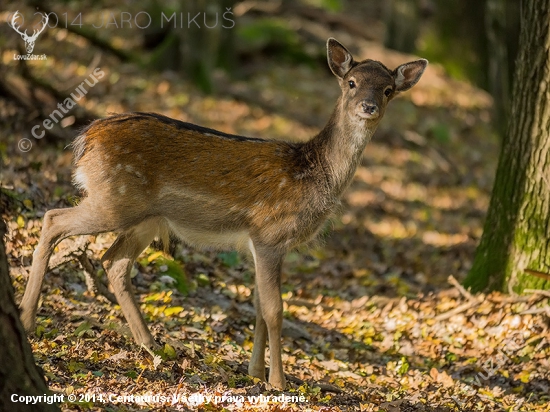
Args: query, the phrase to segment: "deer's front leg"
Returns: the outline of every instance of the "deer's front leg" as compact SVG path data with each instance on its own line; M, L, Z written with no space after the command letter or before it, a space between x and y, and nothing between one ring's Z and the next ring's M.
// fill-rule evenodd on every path
M263 318L262 314L257 281L255 282L254 299L254 305L256 312L256 321L254 333L254 337L253 350L248 370L249 375L256 377L266 382L265 365L265 353L267 338L267 326Z
M284 256L284 252L275 248L258 245L251 242L251 250L254 256L256 270L255 279L255 304L257 317L253 352L249 368L249 374L261 378L265 377L265 362L264 364L266 332L269 339L270 361L269 383L276 388L285 389L286 381L283 371L281 353L281 339L283 308L281 294L281 267Z

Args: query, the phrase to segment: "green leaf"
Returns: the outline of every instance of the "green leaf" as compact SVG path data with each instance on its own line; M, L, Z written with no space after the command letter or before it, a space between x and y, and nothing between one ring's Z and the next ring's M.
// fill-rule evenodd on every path
M445 359L449 362L455 362L458 358L459 357L455 354L451 352L449 352L445 354Z
M196 277L197 283L201 286L207 286L210 284L210 280L208 276L206 274L202 273L201 273Z
M410 365L405 357L401 357L400 361L397 364L396 371L399 375L403 375L407 373Z
M441 143L448 143L450 140L450 134L449 127L445 124L442 123L435 125L432 130L432 132L437 141Z
M138 376L137 372L133 370L129 371L124 375L126 376L133 379L136 379Z
M38 325L35 332L37 337L41 338L44 334L45 330L46 330L44 326L40 325Z
M175 286L178 291L184 295L188 295L190 288L189 282L187 276L181 264L177 261L170 259L166 258L160 251L159 253L155 253L149 256L148 260L150 262L154 261L154 265L157 270L163 275L167 275L171 277L176 281Z
M240 259L238 254L235 250L230 252L223 252L218 254L218 258L221 260L222 264L228 267L233 267L237 266L240 262Z
M175 349L170 345L169 344L165 344L164 349L164 354L170 359L175 359L177 356Z
M70 372L74 372L84 370L85 368L85 367L84 363L71 360L67 366L67 367Z
M56 327L48 332L43 334L44 337L48 339L50 339L54 337L58 334L58 330Z
M74 335L78 337L82 337L87 331L91 330L92 326L88 321L85 321L81 323L74 332Z

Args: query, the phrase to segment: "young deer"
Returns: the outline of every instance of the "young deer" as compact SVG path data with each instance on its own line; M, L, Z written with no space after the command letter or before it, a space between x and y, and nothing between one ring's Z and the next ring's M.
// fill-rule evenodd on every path
M379 62L371 60L356 62L346 48L332 38L327 43L329 67L337 78L342 91L332 115L326 126L310 142L294 143L237 136L179 121L155 113L133 113L117 115L93 122L74 142L75 165L74 182L87 194L79 205L71 208L50 210L45 214L41 238L35 252L29 281L21 305L22 321L28 333L35 330L35 318L40 292L49 259L56 244L65 237L115 231L121 233L102 258L102 263L137 344L154 346L155 342L145 323L132 290L130 272L134 261L156 236L166 240L170 232L191 245L250 250L256 269L254 303L257 312L253 350L249 367L250 375L265 380L265 358L266 340L269 336L270 362L269 382L273 387L285 388L281 354L282 302L280 291L280 276L283 259L288 250L313 237L338 203L343 191L349 184L360 161L364 149L384 114L388 102L398 93L409 89L417 83L428 63L422 59L404 64L392 71Z

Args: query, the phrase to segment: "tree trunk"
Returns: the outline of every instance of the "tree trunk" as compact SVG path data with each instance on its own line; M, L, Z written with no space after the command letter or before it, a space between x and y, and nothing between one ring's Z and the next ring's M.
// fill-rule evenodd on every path
M35 396L48 394L49 391L39 368L35 365L32 353L19 317L19 312L15 304L8 268L3 239L6 231L4 222L0 216L0 341L2 345L0 352L0 411L27 412L36 411L60 411L56 404L49 404L44 401L34 404L28 404L20 402L12 402L12 395Z
M515 79L508 131L502 146L491 200L482 238L477 250L473 266L464 283L475 291L490 289L519 292L526 288L550 289L550 68L550 0L531 0L522 2L521 28L518 58L516 62Z
M416 41L420 31L420 19L417 1L405 0L387 0L384 4L384 18L386 25L385 46L392 49L407 53L413 53L416 49Z
M191 0L184 3L188 18L188 27L184 30L179 30L180 52L184 73L203 91L210 94L213 90L213 70L217 67L222 67L229 71L232 67L235 52L232 27L234 23L225 20L224 15L227 9L231 10L234 0ZM198 13L199 17L192 22L191 21Z
M488 46L486 55L488 90L494 98L493 123L498 132L503 137L506 133L506 118L508 120L511 100L510 96L513 82L514 64L518 49L520 1L515 0L486 0L485 13L485 24Z

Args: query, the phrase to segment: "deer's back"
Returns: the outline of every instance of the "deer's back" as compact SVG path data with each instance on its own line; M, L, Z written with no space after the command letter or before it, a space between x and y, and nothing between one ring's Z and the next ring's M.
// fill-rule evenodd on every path
M302 145L285 142L264 140L231 135L150 113L133 113L114 116L94 122L75 140L75 182L92 200L126 225L148 216L166 217L173 232L184 238L199 238L202 233L214 233L197 243L212 243L211 238L224 233L229 237L220 243L232 244L235 233L260 237L271 243L285 242L291 244L303 241L315 232L327 213L327 200L318 198L322 195L316 182L315 167L302 153ZM239 244L244 237L239 235Z

